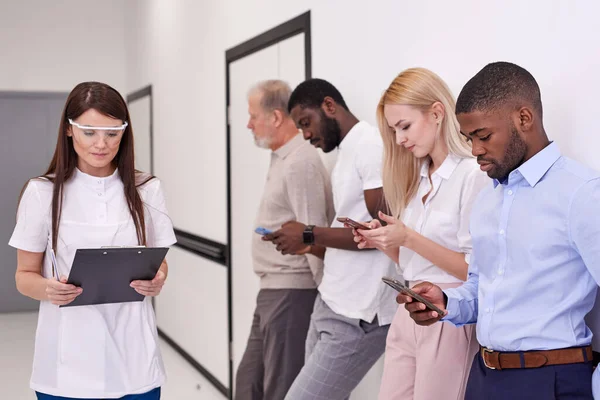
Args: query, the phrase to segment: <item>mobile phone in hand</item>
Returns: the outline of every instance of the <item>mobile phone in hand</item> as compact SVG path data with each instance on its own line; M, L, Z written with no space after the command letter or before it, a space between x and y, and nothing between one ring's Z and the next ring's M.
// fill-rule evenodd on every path
M370 230L371 228L365 225L351 219L347 217L338 217L337 220L342 223L347 225L355 229Z
M267 235L272 233L272 231L264 228L262 227L258 227L255 229L255 233L262 235L262 236Z
M444 311L443 311L421 296L409 288L399 281L395 279L388 277L383 277L382 280L391 287L401 293L405 294L409 296L415 300L424 304L429 309L436 312L441 318L444 314Z

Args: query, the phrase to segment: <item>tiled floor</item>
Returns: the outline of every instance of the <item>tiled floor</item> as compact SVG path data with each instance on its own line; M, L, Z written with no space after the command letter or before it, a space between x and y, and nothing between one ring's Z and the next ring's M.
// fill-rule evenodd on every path
M37 313L12 313L10 314L0 314L0 385L2 393L2 399L11 400L35 400L35 396L29 388L29 379L31 371L31 363L33 355L35 329L37 321ZM218 391L182 358L167 344L161 341L164 361L168 376L168 381L163 388L162 400L222 400L226 399Z

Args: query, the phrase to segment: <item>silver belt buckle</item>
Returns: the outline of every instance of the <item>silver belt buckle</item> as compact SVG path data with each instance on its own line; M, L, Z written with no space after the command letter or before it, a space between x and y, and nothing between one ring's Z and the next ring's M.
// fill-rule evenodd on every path
M486 361L485 354L485 353L489 353L490 354L494 353L494 351L485 347L482 347L484 354L482 354L482 357L485 367L492 370L493 370L497 369L493 367L488 365Z

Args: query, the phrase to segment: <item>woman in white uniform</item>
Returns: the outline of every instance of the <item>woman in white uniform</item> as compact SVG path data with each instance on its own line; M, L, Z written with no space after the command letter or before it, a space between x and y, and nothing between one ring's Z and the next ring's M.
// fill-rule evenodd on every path
M31 386L39 400L54 399L101 399L154 400L160 398L160 388L165 379L151 297L159 294L167 276L168 267L165 260L152 281L132 281L131 287L146 297L140 302L64 307L82 293L82 289L66 283L76 250L80 248L141 245L152 247L167 247L176 242L171 221L168 216L161 184L158 179L135 170L133 133L126 103L118 92L106 84L87 82L77 85L69 95L61 119L55 153L46 174L28 181L22 193L17 213L17 223L9 244L18 249L16 284L20 293L40 301ZM52 252L55 252L56 264L53 269Z

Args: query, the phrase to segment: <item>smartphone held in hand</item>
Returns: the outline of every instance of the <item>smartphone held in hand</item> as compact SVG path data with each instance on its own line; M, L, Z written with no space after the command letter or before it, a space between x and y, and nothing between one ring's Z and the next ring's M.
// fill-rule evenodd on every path
M264 228L262 227L258 227L255 229L255 233L256 233L263 236L272 233L272 231Z
M342 223L351 227L355 229L370 230L371 228L365 225L351 219L347 217L338 217L337 220Z
M395 279L388 277L383 277L382 280L391 287L401 293L405 294L409 296L415 300L422 303L429 309L438 313L439 317L444 315L444 311L443 311L421 296L412 290L401 282Z

